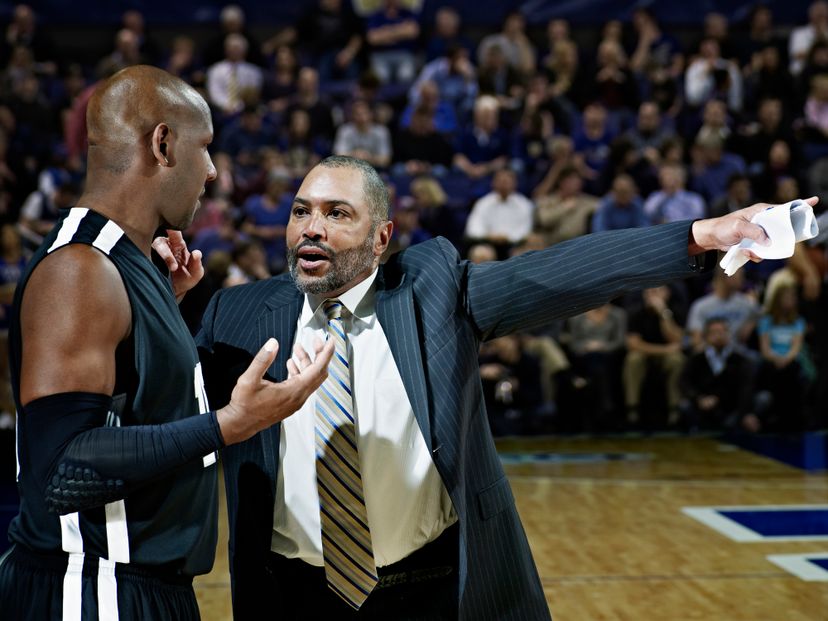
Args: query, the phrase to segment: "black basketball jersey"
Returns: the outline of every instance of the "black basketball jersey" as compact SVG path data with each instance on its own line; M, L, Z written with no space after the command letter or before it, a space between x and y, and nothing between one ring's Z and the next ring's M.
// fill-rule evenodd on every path
M177 307L170 282L132 242L116 223L87 208L68 209L33 257L18 286L10 329L10 347L12 382L17 409L21 411L19 399L21 360L20 302L29 276L43 258L69 244L87 244L106 254L119 271L129 297L132 319L131 334L116 352L116 386L108 425L123 426L167 423L209 411L196 348ZM10 525L10 539L33 550L95 555L110 562L139 564L146 566L163 565L189 576L210 571L217 542L217 481L215 455L211 454L135 490L124 499L93 509L62 516L47 511L42 489L27 474L30 462L22 438L42 431L28 426L25 414L18 417L18 488L21 499L20 513Z

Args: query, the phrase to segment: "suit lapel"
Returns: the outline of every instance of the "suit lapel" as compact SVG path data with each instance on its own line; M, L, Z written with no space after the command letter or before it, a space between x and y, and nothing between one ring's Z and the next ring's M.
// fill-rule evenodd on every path
M376 306L377 317L384 331L399 371L416 419L430 452L432 448L432 443L425 375L413 299L413 292L410 280L403 275L399 285L391 290L385 290L382 268L377 280Z
M281 282L273 293L265 302L267 311L258 318L256 331L258 339L257 349L261 347L268 338L273 337L279 341L279 348L276 359L267 374L278 383L287 379L286 363L290 357L295 336L297 322L303 299L301 294L291 282ZM262 432L263 448L266 468L275 475L277 471L280 436L280 425L276 424Z

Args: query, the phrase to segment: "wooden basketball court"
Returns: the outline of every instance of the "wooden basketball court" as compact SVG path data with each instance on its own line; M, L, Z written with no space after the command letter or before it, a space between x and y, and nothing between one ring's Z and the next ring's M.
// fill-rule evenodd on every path
M498 442L555 621L828 621L828 582L807 582L768 561L768 554L828 553L828 540L738 543L681 512L683 507L704 506L828 504L828 474L812 474L707 438L666 437L662 438L567 438L511 439ZM217 563L212 573L197 580L196 588L204 621L231 620L226 548L227 530L225 511L222 505Z

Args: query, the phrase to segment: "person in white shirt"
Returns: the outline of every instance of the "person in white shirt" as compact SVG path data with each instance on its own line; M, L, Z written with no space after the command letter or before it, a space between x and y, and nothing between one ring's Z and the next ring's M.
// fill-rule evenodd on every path
M333 148L334 155L345 155L362 159L379 168L385 168L390 164L392 153L391 137L387 127L374 122L372 110L365 100L357 100L351 106L351 122L343 124L337 131Z
M804 69L805 61L812 46L818 39L828 39L828 3L821 0L812 3L808 10L809 23L793 30L790 37L789 42L790 70L792 74L797 75Z
M656 224L704 217L707 210L705 202L701 195L684 189L686 177L686 173L682 165L668 163L661 166L659 172L660 190L651 194L644 203L644 209L645 213L652 223Z
M526 238L532 229L535 206L531 200L517 191L517 177L515 172L510 169L501 169L495 173L492 182L492 191L476 201L466 223L465 236L471 239L488 241L495 244L516 243Z
M237 34L229 34L225 41L225 59L209 67L206 80L209 102L226 114L233 114L240 111L244 106L245 102L256 99L261 90L263 78L261 69L245 60L248 49L248 43L244 36Z

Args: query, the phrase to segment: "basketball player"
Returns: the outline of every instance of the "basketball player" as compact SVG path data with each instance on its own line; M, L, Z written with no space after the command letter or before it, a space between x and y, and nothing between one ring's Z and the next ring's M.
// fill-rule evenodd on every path
M20 511L8 530L13 547L0 564L0 617L4 619L197 619L199 615L192 587L192 576L211 570L217 538L216 450L244 440L293 413L322 382L334 347L316 342L317 362L312 364L304 353L289 365L291 378L278 384L262 379L275 358L277 342L269 340L241 374L228 405L216 412L209 409L195 347L175 303L203 274L200 252L189 253L178 232L190 225L205 183L217 174L207 150L213 135L209 108L195 90L177 78L153 67L137 66L123 70L101 85L90 100L88 111L89 153L86 187L78 206L66 212L32 259L17 290L11 324L11 369L17 410ZM170 281L149 260L153 235L160 226L171 229Z

